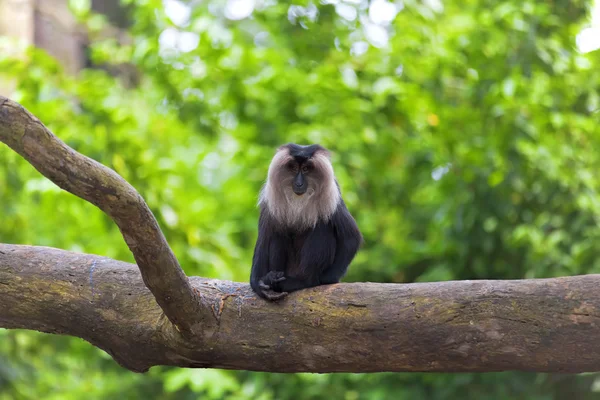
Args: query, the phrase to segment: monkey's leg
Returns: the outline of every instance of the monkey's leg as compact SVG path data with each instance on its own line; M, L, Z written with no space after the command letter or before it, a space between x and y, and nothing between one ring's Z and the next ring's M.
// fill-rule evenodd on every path
M319 277L320 284L331 284L338 283L346 273L349 265L356 251L352 247L346 246L338 240L336 255L333 263L322 271Z
M324 269L321 273L319 279L321 284L329 284L338 283L346 273L349 265L357 253L361 243L362 239L361 235L356 223L343 204L339 207L341 211L337 212L332 219L336 234L335 237L335 255L332 264Z
M278 287L283 291L291 292L320 285L319 284L319 278L320 272L332 263L335 253L335 248L336 244L333 232L327 224L321 223L316 226L307 236L300 252L300 260L299 271L302 271L302 277L297 276L295 277L286 276L285 280L278 283Z
M333 268L331 267L324 271L319 278L319 282L324 285L328 284L332 284L339 283L341 279L344 275L347 269Z
M320 275L319 280L320 284L331 284L338 283L346 273L353 256L355 254L352 250L348 250L341 246L340 246L337 254L333 264L324 269Z

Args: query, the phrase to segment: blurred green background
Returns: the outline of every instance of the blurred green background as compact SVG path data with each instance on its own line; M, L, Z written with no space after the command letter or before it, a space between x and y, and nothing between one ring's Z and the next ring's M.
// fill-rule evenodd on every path
M512 279L600 273L600 131L600 7L582 0L473 0L453 2L438 0L345 0L278 2L274 0L175 1L127 0L111 12L102 9L103 1L62 1L90 36L73 47L81 66L73 68L69 58L6 34L0 37L0 72L5 94L24 105L73 148L113 168L137 188L150 205L187 274L247 282L258 219L257 196L275 148L284 142L319 143L332 150L334 166L347 203L367 241L344 281L413 282L458 279ZM143 376L123 370L104 353L81 340L26 331L0 330L0 399L99 399L103 398L210 399L600 399L600 376L517 373L471 374L276 374L213 370L191 370L156 367ZM50 246L134 262L116 226L95 207L57 188L5 146L0 146L0 242ZM64 43L76 33L63 31L64 41L38 33L62 30L44 28L35 35L37 43ZM0 0L5 18L12 0ZM103 34L110 25L118 27L119 35ZM47 17L54 9L36 14Z

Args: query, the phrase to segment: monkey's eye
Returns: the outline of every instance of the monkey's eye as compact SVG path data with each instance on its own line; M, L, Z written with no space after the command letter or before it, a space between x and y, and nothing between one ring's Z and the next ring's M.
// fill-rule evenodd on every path
M287 165L287 166L291 171L296 172L298 168L297 164L293 162L289 162Z
M307 165L303 165L302 167L302 171L303 173L307 173L309 171L309 167Z

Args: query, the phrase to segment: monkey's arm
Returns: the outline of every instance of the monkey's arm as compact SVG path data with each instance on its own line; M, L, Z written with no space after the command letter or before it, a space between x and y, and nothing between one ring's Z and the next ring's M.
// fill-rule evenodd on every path
M272 251L275 246L276 249L277 240L270 225L270 219L263 208L259 220L259 229L258 236L254 251L250 281L251 289L261 297L272 300L283 297L286 293L276 293L272 290L283 277L283 272L276 273L275 269L279 266L278 253Z
M282 235L273 231L268 231L269 243L263 246L269 249L264 251L266 257L268 261L266 268L257 267L257 271L261 271L256 273L255 277L259 291L255 290L261 297L271 300L277 300L285 296L290 292L314 285L307 284L306 280L285 276L286 267L288 259L288 253L290 250L290 245ZM262 270L267 272L262 274ZM316 281L313 276L312 281ZM261 253L259 250L259 258Z
M264 234L259 230L258 238L255 246L252 264L250 283L252 289L259 295L264 298L259 282L268 272L269 268L268 257L268 241Z
M349 265L358 251L363 240L362 235L354 219L348 210L342 199L340 202L338 208L332 217L331 222L335 236L336 242L334 259L331 265L322 272L320 279L320 284L331 284L339 282L346 272Z

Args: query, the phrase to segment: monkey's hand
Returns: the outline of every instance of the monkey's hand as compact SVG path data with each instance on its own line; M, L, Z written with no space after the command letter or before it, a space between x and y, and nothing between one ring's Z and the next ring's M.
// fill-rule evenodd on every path
M286 292L278 292L273 290L273 286L277 283L282 281L286 279L283 272L270 271L263 278L259 280L259 286L263 295L269 300L273 301L278 300L284 297L289 293Z

